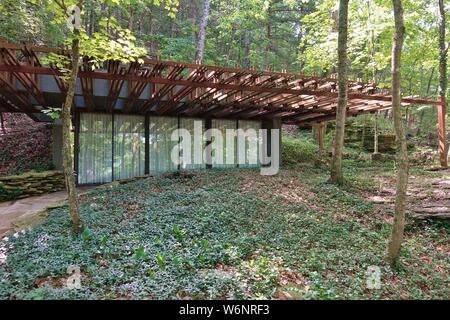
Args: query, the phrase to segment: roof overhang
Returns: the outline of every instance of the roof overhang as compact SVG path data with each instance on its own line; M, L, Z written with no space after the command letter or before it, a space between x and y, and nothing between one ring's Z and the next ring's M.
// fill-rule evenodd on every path
M337 78L326 78L283 72L275 72L181 63L149 59L145 59L143 64L132 63L124 65L116 61L107 61L104 69L93 71L85 58L78 74L74 103L76 111L119 113L127 114L176 115L198 117L254 119L281 118L284 123L299 124L311 124L335 119L338 92ZM60 106L64 101L66 89L61 77L62 70L41 64L41 57L52 52L67 54L59 49L0 43L0 112L22 112L32 115L40 112L43 108ZM392 99L388 90L377 89L376 84L357 81L349 81L347 115L355 115L374 112L390 108ZM441 103L430 98L404 97L402 103L408 105L436 105Z

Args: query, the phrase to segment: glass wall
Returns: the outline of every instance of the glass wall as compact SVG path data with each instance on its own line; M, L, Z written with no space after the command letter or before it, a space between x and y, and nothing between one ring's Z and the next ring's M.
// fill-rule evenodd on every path
M106 114L80 113L79 141L79 153L78 184L87 184L104 183L112 181L112 115Z
M200 119L190 118L180 118L180 129L184 129L187 131L184 132L180 130L181 141L180 146L181 146L180 159L180 169L185 170L195 170L202 169L206 168L203 151L206 143L204 138L205 124L204 120Z
M261 121L239 120L238 124L239 128L237 140L237 150L239 167L254 167L260 165L259 155L259 151L261 146L262 141L262 137L260 137Z
M178 165L172 161L171 156L174 148L178 143L178 138L176 141L172 141L172 134L178 127L178 118L174 117L150 117L149 143L150 145L150 165L149 163L150 173L157 173L161 172L174 171L178 169Z
M212 137L212 168L225 168L236 167L236 134L231 134L232 132L236 133L237 125L236 120L218 119L212 119L212 129L220 130L223 141L219 141L219 137L215 136L213 132ZM232 129L235 131L228 131L227 135L227 129ZM219 145L222 143L222 146Z
M147 165L146 162L146 139L145 116L140 116L81 113L79 131L78 184L98 184L110 182L114 180L130 178L146 174L146 164L150 173L159 173L179 170L196 170L206 168L206 161L204 151L206 140L204 136L205 130L205 121L201 119L169 117L149 117L148 138L149 150ZM212 135L212 168L232 168L238 165L242 167L259 166L259 152L261 140L258 133L262 122L244 120L212 119L211 123ZM178 132L177 128L184 129Z
M146 174L145 173L145 116L115 115L114 120L114 180L130 178Z

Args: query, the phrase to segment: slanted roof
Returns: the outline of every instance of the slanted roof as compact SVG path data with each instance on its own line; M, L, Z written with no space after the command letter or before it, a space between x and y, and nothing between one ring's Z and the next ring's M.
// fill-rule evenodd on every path
M151 59L145 59L143 64L132 63L125 65L115 61L106 62L105 69L92 71L86 58L80 68L73 107L80 111L134 114L169 115L177 115L197 117L259 119L280 117L284 123L295 124L311 124L335 119L337 100L337 79L333 77L324 78L293 73L267 71L181 63ZM19 112L36 115L42 108L60 106L64 100L66 87L60 78L61 71L51 66L46 66L41 63L41 56L53 52L64 53L59 49L0 43L0 111ZM348 115L356 115L391 108L391 97L389 91L378 89L375 83L356 81L348 81ZM404 105L415 104L436 105L440 103L430 98L406 97L401 100Z

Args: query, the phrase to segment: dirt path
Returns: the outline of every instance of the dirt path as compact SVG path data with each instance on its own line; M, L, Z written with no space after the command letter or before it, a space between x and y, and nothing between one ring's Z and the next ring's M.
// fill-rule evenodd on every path
M450 169L438 171L438 177L422 176L411 175L409 179L408 190L408 205L407 209L411 217L419 219L431 218L450 219ZM393 210L395 198L395 193L396 181L395 177L378 177L380 185L379 191L374 195L368 196L368 199L374 202L380 207L387 209Z
M4 236L8 231L14 227L13 224L18 221L37 214L43 211L48 207L54 206L66 200L67 196L66 191L61 191L39 196L31 197L23 199L4 202L0 203L0 238ZM78 189L80 194L86 193L91 187L83 187Z

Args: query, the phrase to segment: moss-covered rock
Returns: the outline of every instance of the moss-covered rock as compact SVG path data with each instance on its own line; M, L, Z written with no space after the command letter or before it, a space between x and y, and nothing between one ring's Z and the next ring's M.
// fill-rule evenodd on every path
M35 172L31 171L24 174L11 176L0 177L0 201L4 201L28 197L31 196L40 195L46 193L60 191L64 189L64 177L62 172L58 171Z

